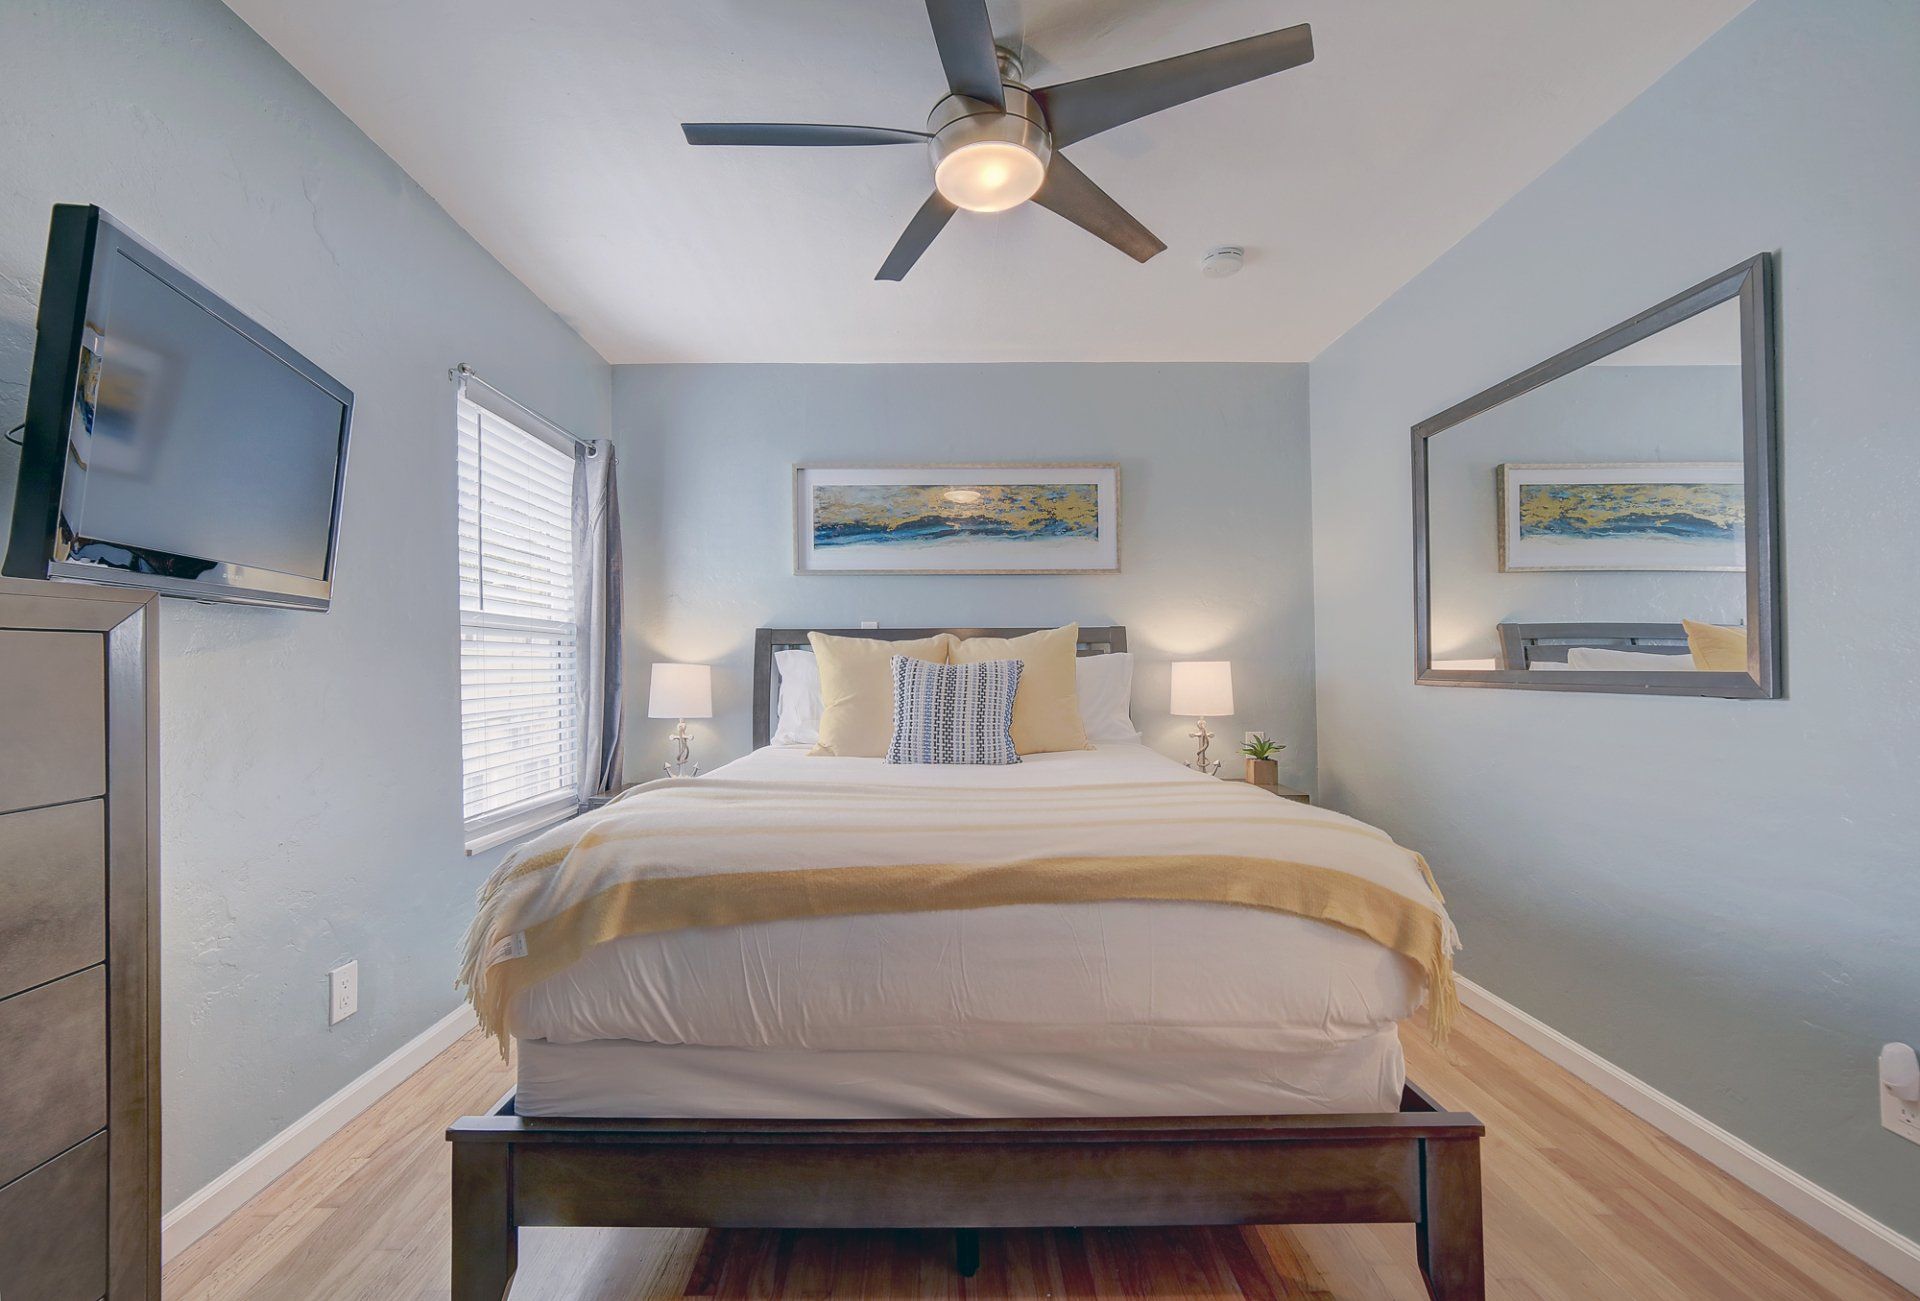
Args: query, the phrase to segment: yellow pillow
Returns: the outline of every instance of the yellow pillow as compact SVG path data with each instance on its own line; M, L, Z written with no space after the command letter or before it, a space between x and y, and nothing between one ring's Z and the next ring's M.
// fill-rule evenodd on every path
M891 740L893 729L894 691L890 662L895 654L938 664L949 663L949 649L955 638L945 633L922 639L894 641L879 639L839 637L814 632L808 635L818 663L822 707L818 743L809 754L849 757L884 757Z
M1011 735L1018 754L1090 749L1079 710L1076 670L1078 624L1012 638L973 638L957 641L950 653L950 662L957 664L1016 659L1024 664L1014 704Z
M1728 627L1682 620L1694 668L1699 671L1746 673L1748 668L1747 641L1746 630L1741 627Z

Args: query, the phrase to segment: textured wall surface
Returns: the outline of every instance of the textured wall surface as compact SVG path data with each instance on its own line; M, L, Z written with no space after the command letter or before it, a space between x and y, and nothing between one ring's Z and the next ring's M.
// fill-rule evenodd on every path
M989 365L628 366L615 368L615 414L634 601L630 608L628 772L642 777L660 761L667 724L645 719L647 667L656 657L715 663L715 720L694 727L697 751L708 760L736 757L749 748L751 640L757 626L976 626L1124 623L1136 656L1135 720L1150 742L1169 754L1190 755L1190 722L1167 715L1168 660L1227 657L1234 665L1237 715L1214 729L1227 741L1245 730L1268 730L1290 747L1280 756L1282 781L1307 785L1313 774L1311 571L1306 367L1298 365ZM1122 468L1122 574L1090 576L796 576L793 571L791 466L798 461L1118 461Z
M1914 799L1920 768L1920 568L1914 564L1913 492L1920 479L1920 239L1920 8L1903 0L1760 0L1312 364L1317 660L1322 788L1330 803L1378 823L1429 854L1464 933L1464 973L1909 1235L1920 1231L1920 1149L1877 1128L1874 1056L1883 1040L1920 1041L1920 844ZM1408 426L1762 249L1779 251L1787 699L1776 702L1656 699L1414 687L1407 495Z
M608 431L609 369L558 319L506 273L349 122L216 0L8 0L0 19L0 414L22 410L49 210L54 201L97 202L352 388L358 397L333 610L321 615L164 601L160 612L164 908L165 1201L176 1203L454 1007L455 950L487 861L463 858L460 835L452 395L446 369L463 360L586 436ZM325 971L350 957L361 961L360 1013L328 1028ZM11 503L13 462L0 463L0 490Z
M1500 572L1495 467L1502 462L1563 463L1622 461L1740 461L1742 453L1740 373L1736 366L1597 366L1585 368L1436 435L1428 443L1434 659L1496 657L1499 621L1677 621L1682 618L1729 624L1742 623L1745 600L1743 573L1598 571Z

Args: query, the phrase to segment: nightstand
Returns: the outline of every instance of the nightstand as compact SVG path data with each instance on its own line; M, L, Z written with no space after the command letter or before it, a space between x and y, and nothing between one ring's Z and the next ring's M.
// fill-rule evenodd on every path
M1311 804L1311 799L1308 793L1287 786L1275 784L1248 783L1244 777L1228 777L1223 780L1252 785L1256 789L1304 804Z

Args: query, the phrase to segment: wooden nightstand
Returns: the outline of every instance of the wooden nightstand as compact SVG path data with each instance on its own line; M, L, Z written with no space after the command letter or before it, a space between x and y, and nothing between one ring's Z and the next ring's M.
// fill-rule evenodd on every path
M1301 803L1310 804L1311 799L1308 793L1287 786L1275 784L1248 783L1244 777L1229 777L1221 779L1251 785L1256 789Z

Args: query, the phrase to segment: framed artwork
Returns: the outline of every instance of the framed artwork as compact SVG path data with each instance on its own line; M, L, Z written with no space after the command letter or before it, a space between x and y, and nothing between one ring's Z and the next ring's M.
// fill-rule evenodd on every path
M794 468L795 573L806 574L1077 574L1119 572L1119 466L1114 463L1068 464L995 463L966 465L802 464Z
M1746 548L1746 499L1743 468L1739 462L1626 462L1582 464L1502 464L1495 467L1500 572L1583 570L1744 572Z

